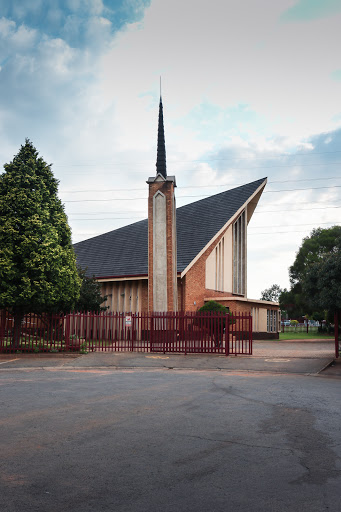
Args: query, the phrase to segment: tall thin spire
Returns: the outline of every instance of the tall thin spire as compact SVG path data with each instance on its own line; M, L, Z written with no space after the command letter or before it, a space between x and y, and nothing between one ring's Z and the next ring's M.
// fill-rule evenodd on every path
M157 153L156 170L156 174L161 174L165 178L167 177L166 160L165 140L164 133L163 113L163 109L161 91L161 78L160 80L160 100L159 107L158 130L158 136Z

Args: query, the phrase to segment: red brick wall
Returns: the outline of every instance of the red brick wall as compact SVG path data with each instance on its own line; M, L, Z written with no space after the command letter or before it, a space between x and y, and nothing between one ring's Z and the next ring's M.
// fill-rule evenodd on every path
M244 313L251 314L251 306L249 303L241 301L227 301L219 300L218 302L227 307L229 307L230 311L237 314Z
M189 311L194 311L204 305L204 297L215 297L232 296L232 293L210 290L205 288L205 284L206 260L227 230L227 229L212 243L195 263L186 274L183 279L184 283L183 285L184 289L184 310Z
M147 312L148 310L148 280L143 280L142 283L142 288L141 307L141 311L143 312Z

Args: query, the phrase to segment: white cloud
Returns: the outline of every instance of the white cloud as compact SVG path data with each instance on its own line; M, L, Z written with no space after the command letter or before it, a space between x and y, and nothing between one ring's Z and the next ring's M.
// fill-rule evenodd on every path
M341 221L339 209L311 210L313 204L337 205L339 194L337 188L294 192L270 193L276 189L319 187L324 183L313 179L337 175L337 150L340 146L339 82L331 80L332 72L339 68L340 17L295 24L280 23L280 14L293 3L287 0L276 2L244 0L239 2L222 0L203 1L153 0L142 21L134 21L141 11L141 1L116 4L117 9L108 10L101 1L68 0L69 12L62 9L63 2L54 2L48 13L49 27L30 26L26 20L0 18L0 113L1 163L9 161L28 135L46 160L55 164L53 168L61 183L62 199L66 201L90 198L113 198L113 202L85 203L66 203L76 241L135 221L127 218L146 215L146 178L155 171L159 74L162 74L168 172L177 178L178 206L195 199L182 196L216 193L230 187L268 176L269 184L250 225L249 250L249 295L258 298L261 290L276 282L287 287L287 270L304 235L321 222ZM115 18L130 6L132 23L116 32ZM43 3L29 4L19 15L26 16L28 7L38 13ZM96 218L121 217L98 221L80 221L92 216ZM305 212L293 210L301 204L310 209ZM271 183L299 179L309 180L304 182ZM294 233L293 224L310 224L301 227ZM118 201L124 197L135 197L134 201ZM80 189L92 190L87 193L74 193ZM129 189L114 193L110 189ZM201 186L191 190L182 187ZM257 232L271 233L263 235L251 234Z

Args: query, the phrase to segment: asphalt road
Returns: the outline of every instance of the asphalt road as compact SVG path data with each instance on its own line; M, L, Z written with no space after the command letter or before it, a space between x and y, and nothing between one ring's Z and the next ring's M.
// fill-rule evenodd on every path
M37 512L87 512L232 511L307 511L312 512L341 511L340 491L341 477L341 421L340 401L341 379L305 375L229 370L218 371L157 368L87 368L83 366L66 368L47 366L42 370L35 368L9 368L0 372L0 483L0 510L6 512L32 511Z

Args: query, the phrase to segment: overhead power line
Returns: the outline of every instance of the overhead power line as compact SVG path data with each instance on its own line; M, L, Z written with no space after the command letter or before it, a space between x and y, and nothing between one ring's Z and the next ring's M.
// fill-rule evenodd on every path
M341 150L333 150L335 151L313 152L282 153L275 155L269 155L256 157L252 156L245 157L227 158L207 158L188 160L190 159L183 160L177 159L169 160L170 165L178 163L196 162L219 161L233 161L248 160L252 159L257 160L262 160L276 158L292 158L306 156L311 156L320 155L341 153ZM122 162L104 162L98 163L98 160L94 163L77 163L73 164L65 163L58 164L58 163L52 164L57 167L84 166L113 165L134 165L139 164L141 160L138 161ZM152 159L146 159L145 162L150 162Z
M102 189L91 189L69 190L63 190L59 193L88 193L101 192L99 193L130 191L141 191L145 192L146 188L128 188ZM334 179L341 179L341 176L333 177L310 178L295 180L287 180L279 181L281 180L272 181L268 181L267 184L279 183L283 183L311 181L322 181ZM181 190L184 189L208 188L229 187L233 186L234 187L242 186L244 184L233 184L228 184L204 185L195 185L183 186L179 187Z
M289 214L290 212L295 211L305 211L320 210L333 209L337 209L341 208L341 206L331 206L329 207L325 207L307 208L303 209L299 208L294 208L290 210L287 209L283 210L270 210L264 211L258 212L260 211L255 211L254 214L273 213L281 213L285 212ZM89 218L75 219L72 221L96 221L110 220L133 219L138 219L142 220L146 217L136 216L132 216L130 217L111 217L95 218Z
M232 170L245 170L249 171L262 169L263 170L281 168L291 168L294 166L305 167L320 166L324 166L341 165L341 162L324 162L322 163L313 163L307 164L293 163L289 165L282 165L260 166L248 166L246 167L232 166L228 169L219 169L219 172L226 172ZM150 169L144 170L139 171L130 169L128 171L126 168L124 172L131 174L143 174L147 176L151 173ZM104 171L100 171L96 170L96 175L100 174L121 175L122 171L113 172L108 170ZM93 174L93 172L83 172L69 172L68 175L84 175ZM186 172L191 172L193 173L195 169L181 169L180 173ZM100 167L98 164L96 167Z
M248 236L263 235L268 235L287 234L303 232L305 232L308 230L291 230L287 231L279 231L275 233L273 232L253 233L249 233L248 231ZM91 235L98 236L104 233L93 232L87 233L80 233L77 237L85 235L87 236ZM330 223L320 223L320 225L325 224L333 224L332 222ZM315 224L311 224L309 225L313 225ZM75 235L75 233L72 234ZM263 226L266 227L268 226Z
M64 201L65 203L80 202L99 202L122 201L128 201L147 200L146 196L142 197L117 198L101 199L88 199L72 200L68 200ZM328 187L312 187L306 188L288 189L276 190L264 191L263 194L270 193L275 193L292 192L310 190L318 190L334 188L341 188L341 185L333 185ZM203 194L201 195L179 195L178 198L179 199L196 197L199 198L203 198L208 197L212 194Z
M100 211L92 212L88 211L82 212L77 211L79 212L69 212L68 215L100 215L115 214L118 212L114 211L110 212L111 211ZM264 208L266 208L270 206L281 207L288 205L292 206L292 202L286 203L287 202L282 202L280 203L268 203L263 205L261 204L257 206L257 209ZM316 200L318 201L300 201L300 205L304 204L307 205L313 204L314 205L318 204L322 205L327 204L328 206L331 202L320 201ZM146 210L141 210L137 211L132 212L138 214L146 214ZM137 218L135 217L128 217L131 218ZM339 205L333 205L335 206L333 207L337 206Z

